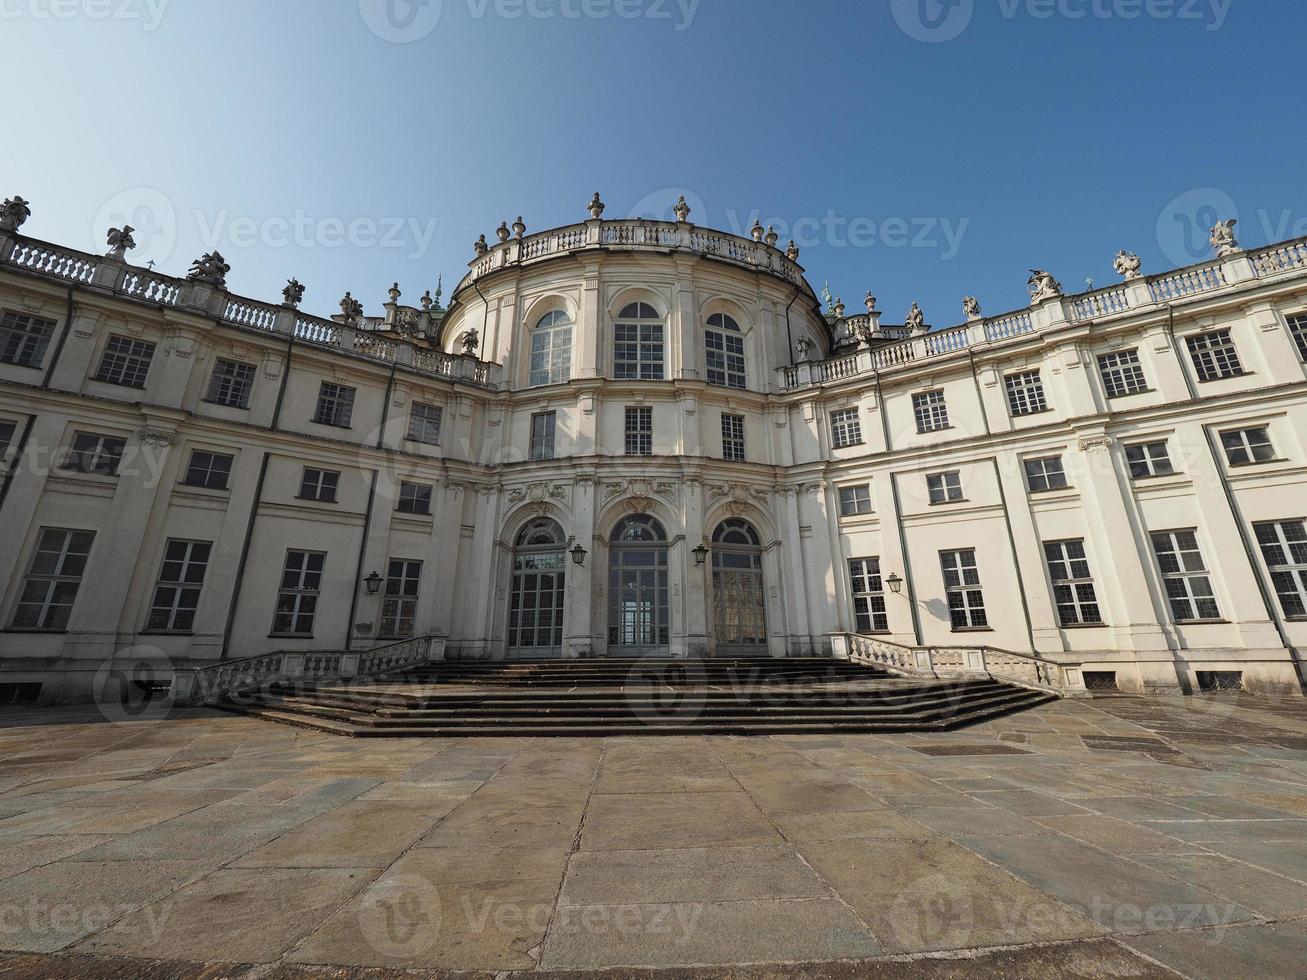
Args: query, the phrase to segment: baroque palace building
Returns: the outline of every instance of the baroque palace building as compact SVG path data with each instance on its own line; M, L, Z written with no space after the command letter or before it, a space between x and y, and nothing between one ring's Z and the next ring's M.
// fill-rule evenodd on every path
M538 234L502 224L442 308L440 292L407 306L396 286L378 317L348 294L330 320L301 313L302 285L290 281L279 305L228 294L222 256L205 255L182 280L130 265L131 228L110 230L107 255L86 254L26 237L27 202L5 201L0 231L0 699L46 701L90 696L97 670L150 653L187 667L278 651L367 651L409 636L444 637L446 656L462 658L808 655L840 650L857 633L911 650L963 647L1038 653L1121 690L1301 692L1307 614L1307 242L1243 251L1226 222L1213 230L1213 261L1149 276L1130 252L1116 256L1121 283L1071 296L1045 271L1032 275L1030 307L990 317L968 296L963 325L932 331L915 305L903 325L884 325L871 295L858 315L814 295L792 246L758 226L747 239L695 226L682 205L675 221L606 220L597 194L588 221Z

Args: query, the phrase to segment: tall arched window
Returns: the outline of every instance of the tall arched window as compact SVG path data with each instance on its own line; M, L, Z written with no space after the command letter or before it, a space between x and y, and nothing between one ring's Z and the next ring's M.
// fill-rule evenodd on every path
M724 521L715 529L712 540L713 604L716 650L719 655L733 653L756 653L765 651L767 640L761 541L754 527L742 519L732 518Z
M529 385L533 387L566 382L570 378L572 337L572 322L564 310L552 310L539 320L532 334Z
M513 584L508 629L508 644L511 650L538 655L560 652L562 643L566 565L565 538L561 527L550 518L542 517L529 522L516 539L514 550Z
M608 642L614 652L629 654L663 651L669 643L668 546L666 532L657 520L647 515L632 515L621 521L610 535Z
M614 326L614 377L619 380L663 380L665 359L664 338L664 323L654 308L645 302L634 302L623 308Z
M719 313L708 317L705 335L706 365L706 379L709 384L740 389L746 389L746 373L743 335L738 324L730 315Z

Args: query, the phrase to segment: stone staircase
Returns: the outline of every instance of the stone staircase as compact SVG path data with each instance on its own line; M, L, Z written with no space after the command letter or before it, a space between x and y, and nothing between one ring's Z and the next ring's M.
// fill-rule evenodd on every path
M647 657L535 661L452 661L424 666L387 681L335 686L273 685L259 692L225 698L218 706L278 722L354 737L563 736L940 732L979 723L1057 699L1055 695L985 678L944 680L896 677L881 669L830 658L734 658L697 661Z

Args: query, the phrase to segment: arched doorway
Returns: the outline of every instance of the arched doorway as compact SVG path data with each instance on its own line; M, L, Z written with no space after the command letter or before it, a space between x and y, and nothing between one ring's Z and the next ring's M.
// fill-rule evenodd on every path
M742 519L730 518L718 525L712 536L713 606L716 653L720 655L766 655L767 639L761 541L753 526Z
M668 546L665 530L657 520L647 515L633 515L619 522L610 536L609 571L608 643L613 655L638 655L667 652L670 640L668 581Z
M526 525L516 539L513 555L513 577L508 629L508 645L510 653L520 656L556 656L561 654L562 646L566 564L565 537L561 527L551 518L537 518Z

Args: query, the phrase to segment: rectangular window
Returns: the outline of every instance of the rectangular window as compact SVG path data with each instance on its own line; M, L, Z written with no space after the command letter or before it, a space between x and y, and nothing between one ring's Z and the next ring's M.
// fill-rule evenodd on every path
M1016 373L1005 377L1006 394L1010 412L1014 417L1045 412L1048 407L1039 371L1035 370Z
M1207 382L1240 375L1244 372L1229 330L1225 329L1186 338L1190 354L1200 381Z
M12 623L14 629L61 631L66 628L81 582L94 538L94 532L43 527L22 588Z
M0 363L36 368L41 366L55 327L55 321L13 312L4 312L0 317Z
M217 359L206 396L206 400L212 403L239 409L248 409L255 373L255 367L249 364L222 359Z
M147 631L187 633L192 631L212 546L212 542L168 539L146 626Z
M7 455L15 434L17 426L15 422L7 420L0 419L0 463L3 463Z
M1136 349L1101 354L1097 359L1101 376L1108 398L1119 397L1147 391L1147 384Z
M616 323L614 329L614 377L619 380L662 380L664 376L664 327L662 323Z
M320 424L346 428L350 428L356 389L331 382L321 382L319 395L313 421Z
M1125 452L1132 479L1136 479L1174 474L1175 470L1169 457L1168 444L1164 441L1158 442L1126 445Z
M1068 488L1068 483L1061 456L1052 456L1025 460L1024 467L1028 489L1032 492L1040 492Z
M935 390L927 392L914 394L912 398L914 415L918 432L923 433L948 428L949 422L943 390Z
M840 512L842 516L854 516L872 513L872 503L869 483L854 486L842 487L839 490Z
M306 467L303 472L299 498L312 501L336 503L340 472Z
M1288 317L1290 328L1301 358L1307 361L1307 312Z
M859 633L888 633L888 621L884 589L878 557L848 560L855 622L855 631Z
M939 504L962 501L963 497L959 471L949 471L935 474L928 474L926 478L927 482L929 500L931 504Z
M1066 626L1102 624L1102 620L1091 573L1082 539L1044 543L1044 551L1053 587L1054 600L1061 625Z
M1275 453L1269 437L1268 430L1264 427L1254 427L1249 429L1226 431L1220 433L1222 445L1230 465L1237 466L1275 460Z
M556 412L548 412L536 413L531 416L529 455L531 460L546 460L555 458Z
M1254 529L1263 557L1270 573L1285 616L1292 618L1307 618L1307 521L1299 519L1255 524Z
M652 421L652 408L641 406L627 406L625 410L625 455L653 455L652 437L653 428Z
M382 609L380 638L385 639L403 639L414 635L422 562L418 561L391 559L389 563Z
M940 551L941 565L950 614L951 626L954 631L987 628L989 624L986 615L974 549Z
M442 407L418 402L414 402L410 412L407 439L430 445L435 445L439 444L442 415Z
M845 409L833 411L830 416L833 446L838 449L862 443L859 414L856 408Z
M401 481L396 508L398 512L403 513L422 515L427 515L431 514L432 486Z
M1151 538L1173 617L1178 622L1194 622L1220 620L1220 613L1194 529L1153 532Z
M312 636L317 604L320 594L326 554L321 552L288 550L279 590L272 632L277 635Z
M742 390L746 388L746 373L744 342L743 337L737 333L708 329L705 334L706 370L706 381L712 385L730 387Z
M183 484L188 486L219 490L227 490L234 456L196 450L192 452Z
M533 387L565 383L569 380L571 372L572 328L567 323L566 314L561 311L554 311L543 318L532 334L528 384Z
M112 476L117 476L126 444L125 439L98 434L76 432L71 449L66 455L63 464L64 469L74 472Z
M154 343L110 335L102 356L99 368L94 380L127 387L144 388L155 347Z
M721 417L722 451L724 460L733 461L745 461L745 420L743 416L724 413Z

